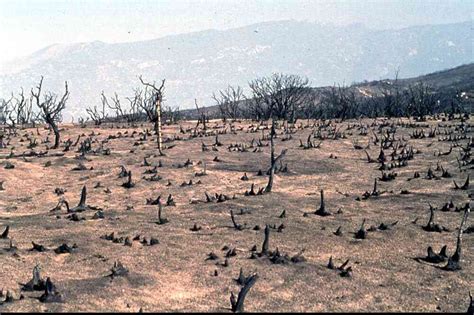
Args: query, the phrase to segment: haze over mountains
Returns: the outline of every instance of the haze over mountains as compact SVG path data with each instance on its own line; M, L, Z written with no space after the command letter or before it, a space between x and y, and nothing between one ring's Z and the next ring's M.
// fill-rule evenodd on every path
M249 80L276 72L306 75L314 86L320 86L393 77L398 68L400 77L411 77L446 69L473 62L472 23L468 22L452 24L418 26L395 30L373 30L358 24L347 26L321 25L316 23L292 21L262 23L223 31L212 30L165 37L147 41L111 44L96 42L49 46L15 62L0 67L0 97L9 96L12 91L16 93L23 87L28 92L38 81L41 75L45 76L44 88L62 92L65 79L69 82L71 93L65 117L85 115L85 107L100 103L100 94L103 89L109 95L116 91L122 98L132 95L132 88L140 85L138 75L142 74L145 80L150 81L166 78L165 100L168 105L184 108L194 107L194 97L202 105L212 105L211 96L214 91L224 88L229 84L245 86Z

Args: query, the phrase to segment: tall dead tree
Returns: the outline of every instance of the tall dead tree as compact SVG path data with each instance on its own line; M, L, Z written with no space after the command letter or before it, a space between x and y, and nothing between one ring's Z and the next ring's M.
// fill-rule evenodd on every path
M264 192L270 193L271 191L273 186L273 182L275 171L277 164L285 155L287 151L286 149L282 150L282 151L278 157L275 157L274 138L276 134L275 129L275 122L273 118L272 120L272 124L270 136L271 159L271 165L269 175L269 180Z
M358 102L354 91L350 87L342 86L335 87L335 85L324 91L321 96L321 105L324 109L327 117L334 117L339 119L343 121L348 118L356 116L358 111Z
M22 88L18 98L15 98L16 103L12 108L11 114L12 114L16 115L15 116L11 118L16 120L16 124L21 125L27 124L34 121L33 113L32 108L32 99L26 99L24 93L23 89Z
M163 113L163 117L162 117L165 124L170 125L177 123L180 119L181 121L181 115L180 108L178 107L165 106L163 109L164 109Z
M381 92L382 96L381 98L383 109L384 114L388 117L401 117L404 113L405 104L402 104L403 98L400 90L398 77L399 73L398 69L395 75L395 79L388 85L382 85Z
M267 119L273 117L286 120L291 123L296 122L296 115L307 101L310 94L309 84L309 80L300 76L274 73L272 76L260 78L249 82L249 86L255 100L253 106L264 107L257 110L264 113L263 119Z
M11 111L11 106L13 98L13 94L10 99L0 99L0 124L5 125L3 124L7 124Z
M112 110L115 112L115 117L120 120L121 119L126 119L127 117L127 111L123 107L121 104L120 100L117 93L115 91L114 96L111 97L112 103L113 104L111 104L107 102L107 106Z
M245 98L242 88L240 86L234 87L229 85L225 90L220 90L217 96L214 92L212 96L218 106L222 116L222 118L225 122L227 118L235 121L236 119L240 117L241 113L240 104Z
M415 117L419 120L425 120L425 116L433 114L436 108L436 99L434 93L433 88L423 82L419 82L408 86L407 95L408 102L407 107L407 114Z
M44 93L42 100L41 99L42 85L43 81L43 77L42 75L39 84L36 88L36 92L31 88L31 93L33 98L36 102L36 104L41 111L40 116L50 127L53 131L55 135L55 141L53 149L59 148L60 138L60 133L58 125L62 120L62 112L64 109L69 96L69 93L67 81L65 83L65 91L62 97L58 101L58 95L51 92Z
M94 122L95 125L101 125L103 121L107 118L107 115L105 110L106 106L110 107L109 106L107 98L102 90L101 98L102 106L102 110L98 109L95 105L93 108L86 108L86 111L89 116Z
M30 123L34 123L37 118L34 114L32 106L33 104L31 96L28 100L25 96L22 88L20 94L19 92L19 97L15 97L12 92L11 98L9 100L1 99L0 102L0 125L7 124L11 128L15 128L19 125L22 125Z
M202 123L204 132L206 132L207 128L207 123L209 119L207 115L207 110L204 108L199 108L197 101L197 99L195 99L195 105L199 116L198 119L195 129L195 134L197 131L197 129L200 123Z
M155 108L156 114L155 129L157 136L157 142L158 148L160 155L163 155L162 150L163 150L162 141L161 118L162 113L161 109L161 105L163 100L163 95L164 89L165 79L163 79L161 84L158 88L155 83L151 84L143 81L142 77L140 75L139 79L143 85L152 89L152 98L154 101L156 109Z
M142 113L140 110L140 106L139 106L141 99L141 93L140 91L136 91L134 97L126 97L126 98L129 103L129 108L128 121L130 122L134 122L139 120Z

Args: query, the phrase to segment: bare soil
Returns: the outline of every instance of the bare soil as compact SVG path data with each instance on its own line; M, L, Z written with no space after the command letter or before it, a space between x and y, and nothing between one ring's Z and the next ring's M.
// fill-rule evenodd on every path
M416 261L416 257L425 257L428 245L437 252L446 244L449 256L454 253L462 212L435 212L435 222L448 228L449 232L427 232L422 229L429 219L429 203L439 209L451 199L456 206L463 206L472 199L473 189L455 191L453 180L462 185L472 169L465 167L460 173L456 159L462 149L455 147L450 155L435 156L439 152L447 152L454 142L437 140L444 135L415 139L409 138L413 131L441 125L460 125L460 121L444 122L432 120L419 124L419 128L397 127L396 138L403 139L420 152L404 167L392 169L398 174L394 181L377 183L382 195L357 202L365 191L372 191L374 179L381 177L380 163L368 163L364 150L356 150L353 144L356 140L363 148L373 139L372 132L360 136L358 128L346 129L358 121L349 121L336 124L347 138L323 140L320 148L305 150L299 147L300 139L305 143L312 128L299 129L285 142L280 128L275 142L277 151L289 149L282 163L288 165L288 173L276 173L273 192L259 196L243 196L253 182L258 189L269 181L265 173L270 163L270 146L261 147L261 152L231 152L226 148L232 143L249 143L262 137L262 132L248 133L251 122L233 123L240 131L218 135L222 146L213 151L214 136L190 138L190 133L180 134L178 125L164 126L165 139L179 136L184 139L166 142L165 156L158 156L154 134L141 141L139 134L152 125L85 127L62 125L62 140L92 137L94 150L110 135L123 135L104 144L111 154L86 154L84 165L93 170L71 171L77 164L79 143L61 156L0 159L0 180L6 190L0 191L0 234L8 224L15 251L8 251L9 239L0 239L0 288L14 292L15 301L0 306L0 311L54 312L91 311L201 311L230 312L230 292L238 293L240 287L234 280L242 267L245 274L257 273L259 278L245 300L245 311L276 312L362 312L466 312L469 302L469 290L474 291L474 235L465 233L463 239L462 270L451 272L439 269L446 263L434 264ZM280 232L271 228L270 248L292 256L304 250L305 263L274 264L266 258L250 259L252 245L261 250L265 224L280 226L283 222L285 228ZM42 303L37 299L43 292L20 292L21 284L31 280L33 266L40 264L42 277L50 277L63 297L64 303ZM26 134L38 141L36 152L45 151L47 145L40 141L54 137L46 128L21 129L6 149L0 149L4 158L14 146L14 153L29 152ZM79 201L83 185L88 191L87 204L102 208L105 218L93 220L94 210L88 210L77 215L87 219L77 222L67 219L66 209L51 212L62 196L74 207ZM113 232L118 236L156 237L161 243L146 247L136 240L131 247L100 238ZM146 205L146 199L161 196L164 203L171 193L177 206L163 206L163 216L170 221L162 225L156 224L158 205ZM369 231L367 239L359 240L353 237L365 218L367 227L398 221L397 225L386 231ZM331 255L337 267L349 258L353 277L346 278L326 267ZM454 178L426 179L428 168L435 170L438 161ZM107 278L115 261L120 261L129 271L128 276ZM135 187L128 189L121 186L127 179L118 177L121 164L131 171ZM321 188L330 216L304 215L319 208ZM157 168L161 181L146 181L144 172L160 162L164 166ZM223 194L236 199L206 203L205 192ZM71 254L57 254L52 250L63 243L78 246ZM234 210L238 224L246 223L248 228L241 231L233 229L229 211ZM228 258L228 267L223 267L225 247L236 248L236 256ZM210 121L209 134L222 130L222 121ZM367 151L375 160L381 147L372 143ZM30 251L33 241L49 248L46 252ZM181 123L184 129L195 127L195 121ZM55 188L66 188L64 196L55 195ZM219 256L218 260L205 260L212 251ZM205 163L207 175L196 177ZM190 181L203 183L182 187L181 183ZM467 136L474 136L473 118ZM189 158L194 165L179 168ZM190 230L195 223L203 229L196 232ZM202 152L202 142L209 146L210 151ZM375 120L362 120L363 124L371 126ZM7 162L15 164L13 169L4 169ZM340 225L343 236L333 235ZM142 166L145 156L152 166ZM417 170L421 177L409 181ZM439 131L454 130L454 127L441 127ZM384 151L390 161L391 148ZM246 171L249 181L240 180ZM62 152L63 146L48 153ZM278 218L284 209L287 218ZM262 170L265 176L256 176L258 170ZM464 147L469 140L458 140ZM473 225L472 215L466 225ZM212 161L217 155L221 162ZM249 211L241 215L241 208ZM411 194L400 194L407 189ZM258 224L261 230L252 230ZM94 188L99 181L102 187Z

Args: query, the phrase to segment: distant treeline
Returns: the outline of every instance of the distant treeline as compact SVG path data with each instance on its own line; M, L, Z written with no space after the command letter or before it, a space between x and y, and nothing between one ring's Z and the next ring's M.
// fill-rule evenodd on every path
M443 113L450 115L465 113L472 114L474 109L474 92L472 81L466 84L465 77L454 77L451 73L442 77L439 74L429 82L452 81L464 84L448 84L435 86L422 80L416 81L414 79L377 81L346 86L336 86L317 88L310 87L308 79L297 75L277 74L252 80L248 84L249 95L245 95L242 87L230 86L213 94L214 106L199 108L196 100L196 109L181 110L177 107L162 105L161 110L161 120L167 124L172 124L184 119L206 120L219 118L225 120L248 119L259 121L275 118L293 122L299 119L337 119L341 120L365 117L414 117L421 121L428 115ZM89 122L99 125L105 122L126 122L130 123L148 121L156 124L158 115L156 104L157 96L152 86L143 84L134 90L134 95L121 99L116 92L112 97L107 97L102 91L101 98L102 105L86 108L88 118L79 118L78 122L82 124ZM66 83L66 93L61 100L56 93L47 92L40 98L42 78L35 94L33 89L29 95L22 90L18 95L12 94L10 98L0 100L0 124L14 127L18 125L33 124L40 122L47 122L53 126L62 120L62 112L66 105L68 93ZM50 117L53 112L55 117Z
M422 81L406 84L396 80L379 81L377 85L358 84L350 86L336 86L321 88L311 88L306 78L294 75L275 74L269 77L260 78L249 82L250 93L248 97L242 92L242 88L230 86L212 95L217 105L207 109L209 118L266 120L272 117L292 122L298 119L337 119L341 120L364 117L414 117L423 121L425 116L439 113L456 114L473 112L473 90L464 91L452 87L437 89ZM199 118L197 112L189 110L183 113L186 118Z

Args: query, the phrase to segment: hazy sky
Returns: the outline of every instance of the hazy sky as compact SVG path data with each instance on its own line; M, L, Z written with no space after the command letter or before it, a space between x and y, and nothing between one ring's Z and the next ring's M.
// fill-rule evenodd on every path
M265 21L291 19L312 21L337 24L360 23L373 28L400 28L412 25L427 24L438 24L465 21L473 18L474 0L324 0L266 0L249 1L245 0L157 0L151 1L109 0L0 0L0 64L13 58L26 55L51 44L81 42L98 40L106 42L119 42L151 39L168 35L210 29L226 29Z

